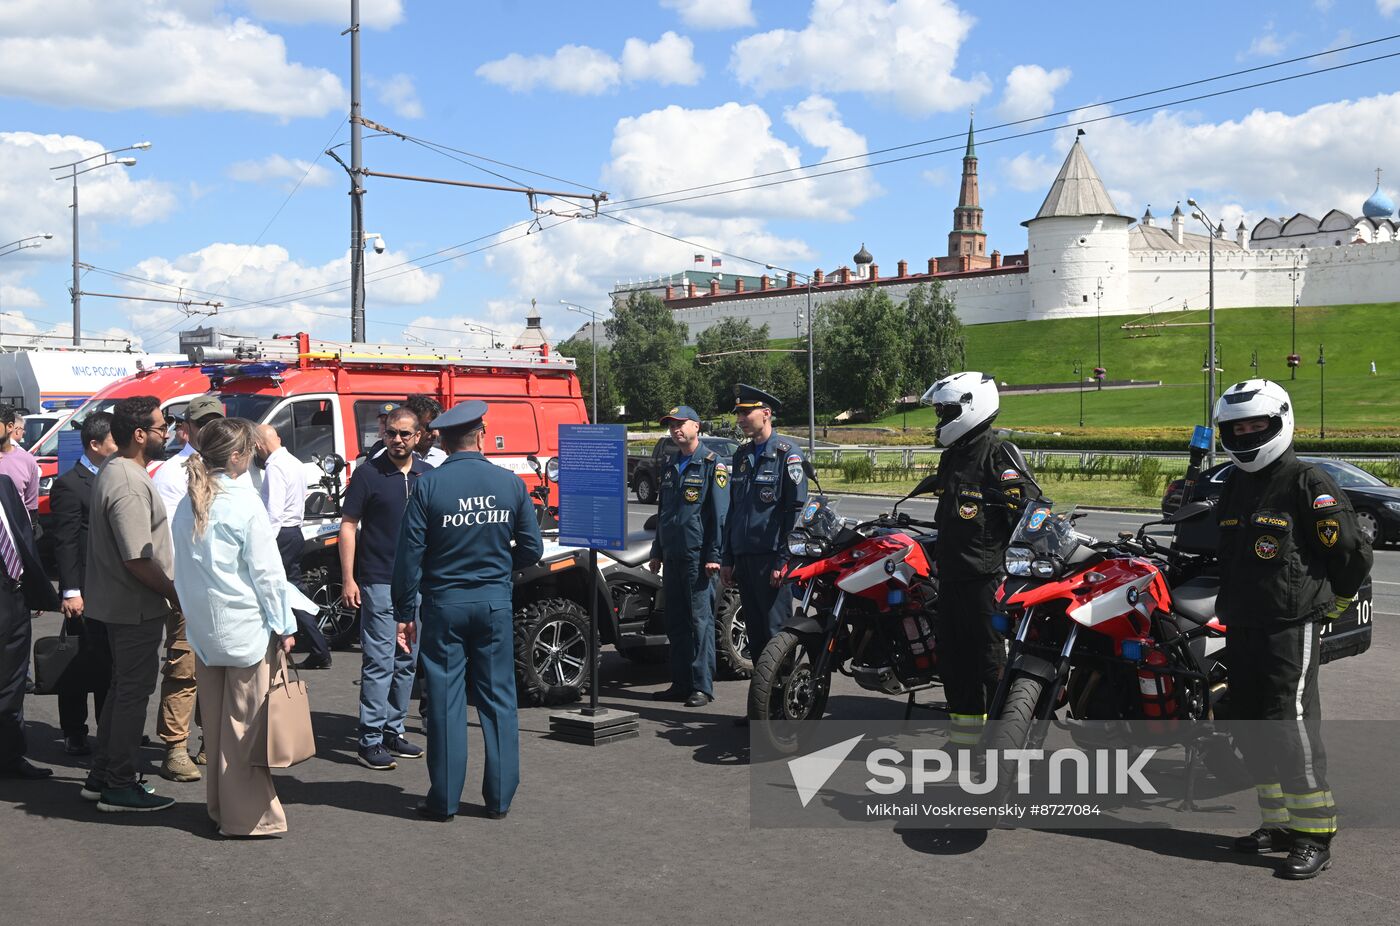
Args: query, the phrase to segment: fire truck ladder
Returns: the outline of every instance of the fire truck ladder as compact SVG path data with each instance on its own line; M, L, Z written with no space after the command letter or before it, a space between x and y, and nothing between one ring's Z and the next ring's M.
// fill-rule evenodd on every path
M298 336L266 338L246 337L225 339L225 345L218 348L196 347L189 351L190 360L198 364L279 362L294 366L302 361L331 361L341 365L362 364L385 365L490 367L500 369L524 369L536 371L567 371L575 369L575 361L571 358L545 354L537 350L486 348L442 348L420 345L397 345L338 342Z

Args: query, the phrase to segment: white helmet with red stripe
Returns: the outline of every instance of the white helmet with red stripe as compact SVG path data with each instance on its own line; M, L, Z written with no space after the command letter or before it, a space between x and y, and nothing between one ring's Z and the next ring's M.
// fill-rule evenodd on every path
M967 435L980 425L992 421L999 413L999 395L994 377L980 372L968 371L955 374L933 384L921 397L921 404L933 406L938 416L936 443L947 448Z
M1220 430L1221 443L1232 461L1244 472L1257 472L1276 460L1292 445L1294 433L1294 415L1288 393L1279 384L1263 379L1253 379L1238 383L1226 389L1216 404L1215 417ZM1261 419L1265 427L1236 435L1235 424L1246 419Z

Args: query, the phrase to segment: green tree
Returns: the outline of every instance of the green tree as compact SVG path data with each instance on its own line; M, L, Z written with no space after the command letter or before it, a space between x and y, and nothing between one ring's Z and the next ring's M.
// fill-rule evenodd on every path
M826 408L861 410L870 417L879 417L889 410L900 394L908 350L905 313L902 306L896 305L883 288L872 286L853 296L838 300L819 311L815 330L818 385Z
M692 392L696 409L706 415L719 411L726 412L732 409L735 383L747 383L763 388L767 377L769 355L762 353L734 353L738 351L766 349L770 335L768 324L756 327L746 319L728 318L704 330L697 338L697 369L701 375L697 384L704 392ZM699 356L722 353L727 355L701 360Z
M593 342L590 336L567 339L557 344L555 350L556 354L574 359L580 387L585 403L592 414L593 368ZM597 375L598 419L604 421L612 420L614 408L621 404L613 370L610 350L601 339L597 349L598 365Z
M919 395L939 378L966 368L966 343L953 296L943 290L940 282L921 284L909 291L904 308L908 352L902 386L906 394Z
M649 292L633 292L626 301L615 305L612 316L604 324L611 346L610 354L618 392L627 409L627 418L647 422L656 420L672 406L683 391L689 377L683 354L686 337L686 325L676 321L661 299Z

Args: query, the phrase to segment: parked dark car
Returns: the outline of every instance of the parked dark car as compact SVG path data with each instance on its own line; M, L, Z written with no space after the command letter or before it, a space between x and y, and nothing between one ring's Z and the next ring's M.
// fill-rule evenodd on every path
M658 488L660 484L660 476L665 466L670 464L678 452L672 437L667 436L659 439L650 455L628 457L628 485L635 492L638 502L645 504L654 504L658 502ZM729 462L738 448L738 442L726 437L707 435L701 437L701 449L715 452L722 461Z
M1356 512L1360 528L1374 546L1400 542L1400 488L1392 486L1368 472L1350 463L1338 460L1304 456L1299 459L1320 466L1335 480L1351 502ZM1234 464L1226 462L1204 471L1196 483L1192 497L1185 502L1217 497L1222 490L1224 481ZM1174 510L1182 503L1183 478L1169 482L1162 501L1163 513Z

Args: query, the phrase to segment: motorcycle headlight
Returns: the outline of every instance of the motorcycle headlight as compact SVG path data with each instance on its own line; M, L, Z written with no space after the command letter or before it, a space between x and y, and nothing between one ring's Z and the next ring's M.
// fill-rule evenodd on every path
M1392 512L1400 513L1400 501L1389 501L1384 503L1384 507L1388 510Z
M1055 565L1052 560L1042 559L1037 559L1030 563L1030 572L1034 577L1044 579L1054 578L1055 573Z
M45 476L40 479L39 484L38 494L43 495L51 494L51 490L54 482L55 477L51 476Z
M805 535L793 533L789 535L787 545L789 554L795 556L807 556L807 539Z
M1014 547L1006 549L1005 558L1005 568L1008 575L1023 576L1030 575L1032 557L1029 550Z
M559 474L559 463L557 458L550 458L545 465L545 473L548 479L552 482L557 483Z

